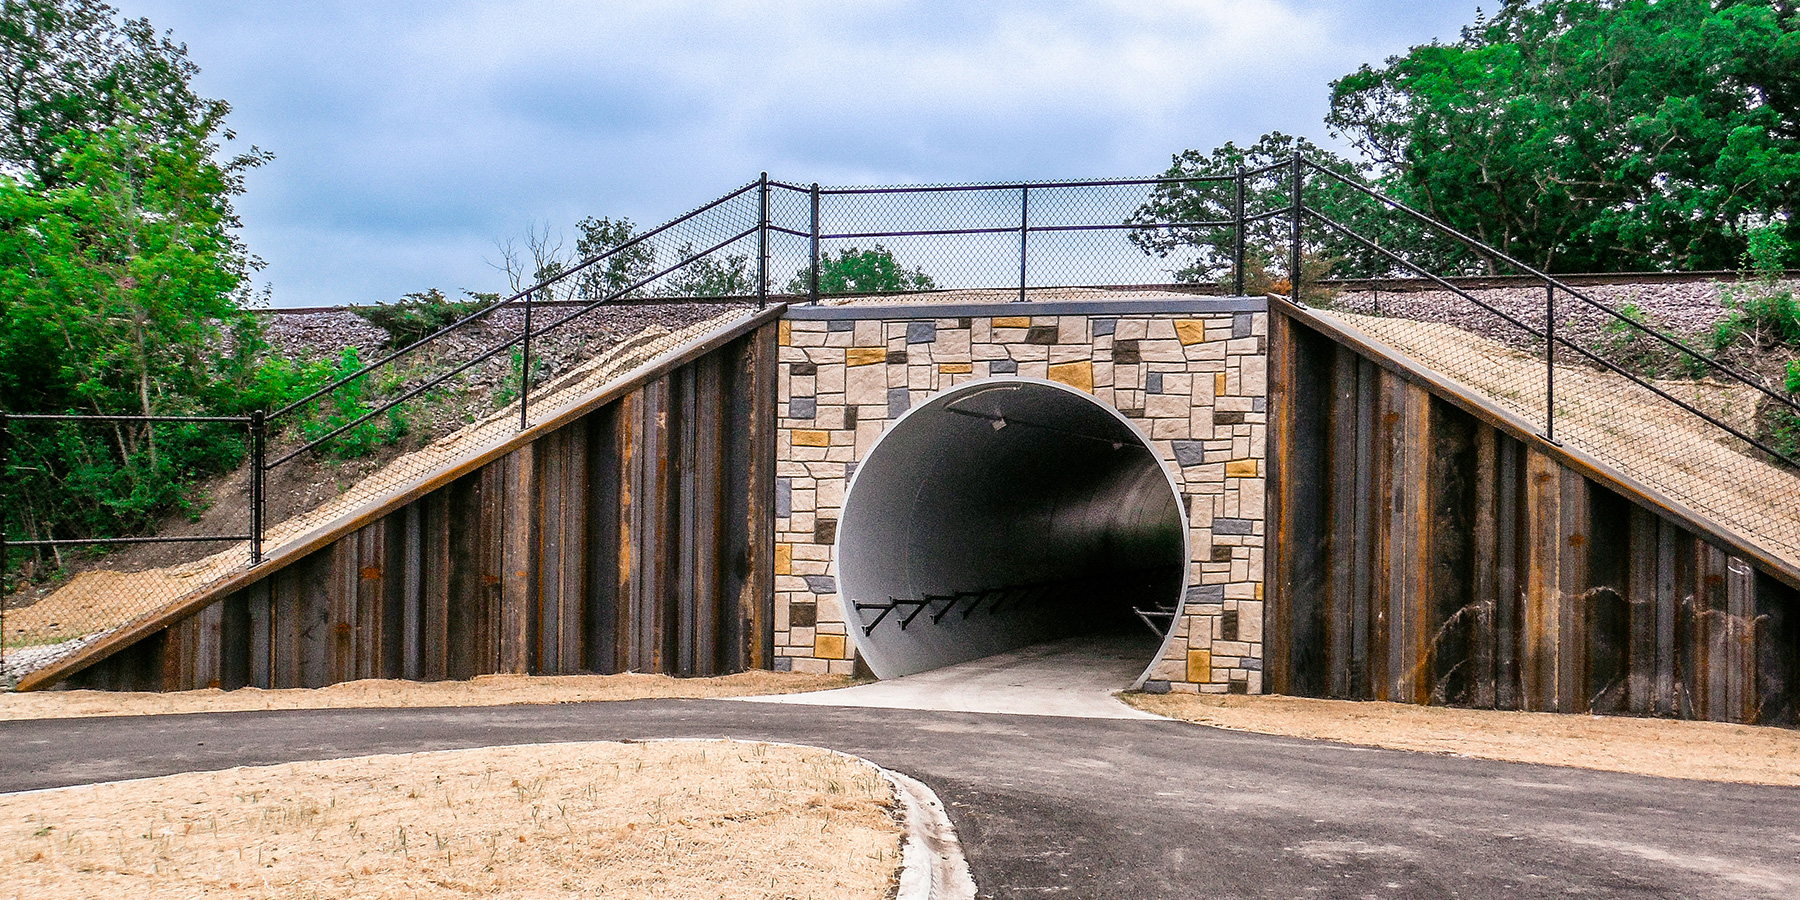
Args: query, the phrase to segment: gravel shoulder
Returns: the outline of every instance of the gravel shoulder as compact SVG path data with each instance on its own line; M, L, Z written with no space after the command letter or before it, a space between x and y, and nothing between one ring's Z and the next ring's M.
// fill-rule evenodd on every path
M1784 729L1705 722L1432 707L1380 702L1327 700L1268 695L1251 696L1121 694L1121 699L1138 709L1184 721L1230 730L1482 759L1530 763L1670 778L1769 785L1800 786L1800 732Z
M381 755L230 769L0 797L1 879L14 895L43 900L119 895L390 898L473 893L526 898L571 896L755 898L780 897L886 898L898 882L901 836L893 787L875 766L826 750L733 740L640 743L587 742Z
M781 694L835 689L855 685L858 680L843 676L753 671L711 678L676 678L664 675L635 674L550 676L488 675L465 681L421 682L375 679L346 682L321 688L262 690L254 688L161 693L78 690L0 694L0 721L31 719L72 718L315 709L380 709L470 707L654 699L704 699Z

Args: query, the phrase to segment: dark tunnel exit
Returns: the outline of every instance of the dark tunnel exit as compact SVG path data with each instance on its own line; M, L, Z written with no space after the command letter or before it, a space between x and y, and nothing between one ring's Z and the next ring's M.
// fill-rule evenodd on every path
M972 383L941 393L897 422L860 463L849 489L839 527L839 574L853 638L876 676L897 677L1076 635L1140 635L1147 667L1183 594L1187 538L1176 488L1146 440L1124 418L1083 392L1048 382L1008 379Z

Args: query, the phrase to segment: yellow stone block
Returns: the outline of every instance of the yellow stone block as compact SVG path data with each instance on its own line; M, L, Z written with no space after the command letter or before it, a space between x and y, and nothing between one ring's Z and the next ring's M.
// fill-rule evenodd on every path
M1025 328L1030 326L1030 317L997 317L992 320L993 327L1010 327Z
M886 362L887 350L883 347L853 347L846 350L846 362L849 367L856 367L882 363Z
M814 657L820 659L844 659L846 648L846 635L820 633L815 635Z
M1212 666L1211 661L1210 650L1190 650L1187 655L1187 681L1199 684L1210 683Z
M1258 461L1254 459L1231 460L1226 464L1225 473L1227 477L1256 477L1259 471Z
M830 433L822 430L795 430L793 434L792 443L797 446L820 447L830 447Z
M1223 372L1215 373L1215 397L1225 396L1227 387L1227 375Z
M792 545L788 543L777 543L775 550L775 575L792 575Z
M972 373L972 363L944 363L939 366L939 374L967 374Z
M791 345L791 322L784 319L779 322L778 327L778 341L780 345L785 346Z
M1083 360L1074 362L1052 365L1048 367L1049 380L1065 384L1083 391L1092 393L1093 387L1092 361Z
M1260 601L1264 599L1264 583L1258 582L1255 586L1255 598Z
M1206 327L1204 322L1200 320L1177 320L1175 324L1175 329L1181 345L1189 345L1206 342Z

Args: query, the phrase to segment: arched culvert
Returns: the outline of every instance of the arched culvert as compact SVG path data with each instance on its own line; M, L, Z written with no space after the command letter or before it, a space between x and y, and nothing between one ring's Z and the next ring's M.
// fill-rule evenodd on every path
M1187 533L1175 485L1143 435L1119 414L1085 393L1051 382L1007 378L970 383L941 393L898 420L860 462L847 492L838 530L838 573L853 639L873 672L882 679L911 674L1051 640L1087 634L1141 634L1145 666L1152 662L1159 641L1136 610L1148 610L1161 626L1179 605L1185 585Z

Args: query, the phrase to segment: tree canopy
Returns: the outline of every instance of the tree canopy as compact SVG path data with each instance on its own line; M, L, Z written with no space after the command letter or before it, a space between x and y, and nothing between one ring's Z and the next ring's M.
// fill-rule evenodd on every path
M836 252L826 251L819 255L819 293L824 294L841 294L926 291L936 289L936 281L921 268L909 268L899 262L892 251L878 243L867 250L851 245ZM811 293L810 269L801 269L792 276L786 286L786 293L801 295Z
M1792 0L1506 0L1496 15L1467 27L1458 42L1421 45L1381 66L1366 66L1334 83L1328 124L1372 161L1388 189L1424 211L1538 267L1562 271L1731 268L1745 252L1750 231L1778 222L1796 247L1800 241L1800 14Z

